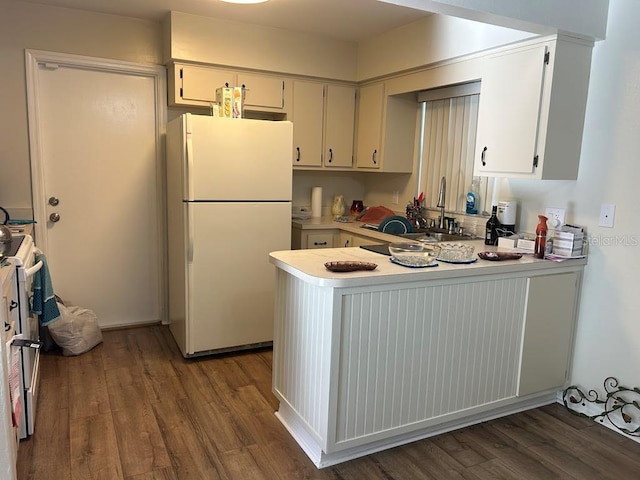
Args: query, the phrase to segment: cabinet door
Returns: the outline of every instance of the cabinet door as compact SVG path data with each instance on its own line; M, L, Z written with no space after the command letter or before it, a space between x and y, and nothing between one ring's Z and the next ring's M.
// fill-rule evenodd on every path
M371 168L376 169L380 168L381 156L381 140L384 102L385 86L384 82L365 86L360 88L358 108L356 162L358 168Z
M347 232L341 231L338 235L338 242L337 247L352 247L353 245L353 235Z
M338 85L326 85L325 100L326 111L325 120L324 165L330 167L351 167L353 163L353 143L354 133L356 88Z
M533 277L529 279L518 390L517 396L563 388L568 375L569 360L572 346L578 286L578 273L570 273Z
M245 86L245 107L258 107L276 109L284 109L284 80L279 77L255 74L238 73L238 81L236 86Z
M185 103L192 104L195 102L201 102L205 106L209 106L209 102L216 102L216 89L226 85L232 86L235 84L234 80L235 74L230 71L206 67L185 65L180 67L181 73L181 78L180 97Z
M546 45L537 45L532 47L503 53L487 58L483 71L479 108L476 148L475 175L487 175L507 173L534 174L538 140L541 105L544 82Z
M293 87L293 106L291 119L293 123L293 166L322 166L322 138L323 116L323 85L319 83L299 81L295 81Z

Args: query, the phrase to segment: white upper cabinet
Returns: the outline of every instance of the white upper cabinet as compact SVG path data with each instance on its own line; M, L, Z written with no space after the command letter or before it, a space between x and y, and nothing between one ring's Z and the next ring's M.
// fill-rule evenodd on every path
M225 86L245 86L244 109L251 111L261 111L277 113L284 113L286 107L285 90L287 80L280 76L239 72L232 70L206 66L174 63L169 67L168 76L168 102L169 106L210 107L210 103L216 101L216 89Z
M322 163L322 148L323 111L324 105L323 100L324 86L320 83L295 80L293 84L293 106L290 118L293 123L293 166L311 166L320 167Z
M382 127L385 89L385 83L378 83L361 87L359 91L358 108L358 125L356 146L356 164L358 168L364 168L379 169L381 164Z
M238 73L236 86L240 86L245 88L245 108L257 107L277 109L284 109L285 80L281 77L258 74Z
M234 86L235 82L235 73L229 70L217 69L208 67L188 65L178 66L176 71L179 80L175 83L179 93L174 98L176 104L187 105L202 106L209 107L211 102L216 102L216 89L225 85Z
M376 83L361 87L359 93L358 114L356 140L356 168L365 171L373 171L403 173L410 173L413 168L419 106L415 93L396 95L386 95L386 83Z
M295 80L293 84L293 104L290 118L293 122L294 136L293 166L302 169L306 167L351 168L353 161L353 141L355 110L355 87L333 84L326 84L318 82Z
M356 88L351 86L328 84L325 88L325 110L324 133L324 167L353 167L353 151L355 120Z
M502 50L486 57L483 63L474 169L475 175L540 179L577 179L587 93L591 54L591 46L572 39L554 39Z

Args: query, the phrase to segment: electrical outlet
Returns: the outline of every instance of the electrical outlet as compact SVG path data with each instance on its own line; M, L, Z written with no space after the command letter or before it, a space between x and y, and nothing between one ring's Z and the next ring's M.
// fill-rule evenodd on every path
M393 194L392 203L397 205L399 202L399 191L394 191Z
M555 228L559 227L565 223L565 208L551 208L547 207L545 210L545 215L549 221L549 226Z
M614 224L615 205L611 204L602 204L601 206L599 222L599 226L609 228L613 228Z

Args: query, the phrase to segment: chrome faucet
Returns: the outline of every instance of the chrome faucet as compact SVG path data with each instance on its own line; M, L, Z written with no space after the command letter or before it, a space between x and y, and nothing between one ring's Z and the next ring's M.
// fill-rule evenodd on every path
M444 176L441 178L440 185L437 207L440 208L439 229L446 229L445 222L445 210L446 188L446 180Z

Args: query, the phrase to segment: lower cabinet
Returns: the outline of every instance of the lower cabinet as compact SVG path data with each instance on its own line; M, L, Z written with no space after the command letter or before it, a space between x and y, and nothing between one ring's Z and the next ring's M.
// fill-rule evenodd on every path
M314 283L305 277L278 270L278 300L276 304L274 348L274 393L281 402L277 415L315 464L322 467L437 434L444 428L449 430L555 401L557 391L565 386L573 342L576 308L582 269L578 267L549 268L533 273L527 271L412 281L409 276L399 275L397 282L382 285L341 283L334 287Z
M16 332L18 310L16 308L18 297L16 288L17 284L15 276L16 268L12 265L7 267L2 267L0 274L0 323L5 327L0 335L0 469L0 478L5 479L16 478L16 464L19 445L19 438L18 429L12 426L12 411L9 384L9 375L11 367L11 352L6 350L14 348L9 345L10 340Z
M572 272L564 274L532 277L528 279L527 302L526 308L520 370L517 395L522 396L551 389L562 389L568 377L570 346L572 344L579 282L578 273Z
M385 243L385 242L374 238L353 234L346 232L340 232L338 236L336 247L359 247L363 245L371 245Z
M337 239L339 236L339 231L335 229L307 230L296 228L292 228L292 250L303 249L332 248L335 246L342 246L337 244Z

